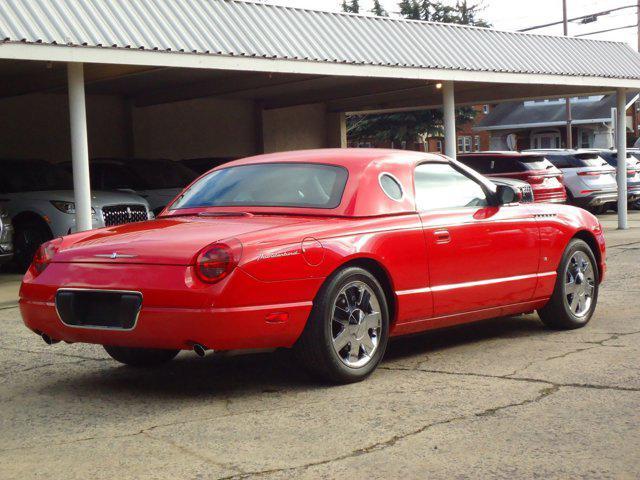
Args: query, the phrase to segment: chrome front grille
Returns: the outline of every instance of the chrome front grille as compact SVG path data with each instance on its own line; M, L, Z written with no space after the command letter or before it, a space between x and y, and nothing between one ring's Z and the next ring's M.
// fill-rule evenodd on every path
M148 220L148 214L144 205L113 205L103 207L102 211L105 223L105 226L111 226Z

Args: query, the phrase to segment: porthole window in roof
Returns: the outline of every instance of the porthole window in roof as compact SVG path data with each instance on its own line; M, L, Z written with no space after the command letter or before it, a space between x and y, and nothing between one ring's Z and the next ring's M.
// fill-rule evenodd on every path
M379 182L382 189L388 197L396 201L400 201L403 197L403 193L402 188L399 182L391 175L387 173L382 173L379 178Z

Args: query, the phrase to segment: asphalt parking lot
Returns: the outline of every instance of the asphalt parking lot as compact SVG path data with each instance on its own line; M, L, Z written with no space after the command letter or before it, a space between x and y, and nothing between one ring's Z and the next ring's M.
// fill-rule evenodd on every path
M640 313L636 296L640 296L640 212L632 212L629 232L615 231L615 215L600 217L607 228L609 270L595 317L585 329L566 332L545 331L535 315L500 319L394 341L378 372L361 384L333 387L318 385L300 371L286 352L264 355L199 358L187 351L163 369L144 371L121 367L96 346L58 344L51 348L23 327L17 308L5 300L0 307L0 479L63 478L341 478L638 478L640 474Z

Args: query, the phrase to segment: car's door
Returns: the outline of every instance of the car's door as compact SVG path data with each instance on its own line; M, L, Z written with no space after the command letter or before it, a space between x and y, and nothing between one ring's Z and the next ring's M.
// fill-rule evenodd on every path
M433 295L435 317L524 302L531 299L536 286L539 258L539 230L533 215L525 205L515 205L498 206L490 191L468 172L449 163L430 162L418 165L415 170L416 203L422 221L429 259L430 285Z

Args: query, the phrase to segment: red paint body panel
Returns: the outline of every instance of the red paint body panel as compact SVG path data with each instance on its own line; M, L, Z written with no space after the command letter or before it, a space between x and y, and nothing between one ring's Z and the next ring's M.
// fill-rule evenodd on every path
M362 149L305 151L259 156L235 164L282 161L340 164L350 171L340 206L332 210L274 207L251 208L225 207L167 211L158 220L85 232L64 237L58 253L42 273L35 276L33 268L26 274L20 292L20 308L26 326L58 340L139 347L188 349L195 341L216 350L286 347L294 345L304 327L316 296L326 278L347 263L357 261L376 262L389 286L393 336L541 308L552 293L557 265L569 240L577 234L589 236L598 246L599 265L602 276L606 268L604 238L597 220L589 213L571 206L539 204L475 207L427 212L416 212L412 170L422 161L448 162L445 157L418 153ZM64 325L55 311L55 295L59 288L139 291L143 297L141 312L134 329L128 331L82 328ZM213 242L241 244L237 268L218 283L205 283L196 276L194 262L199 252ZM393 173L405 190L401 201L390 200L379 186L378 177L381 172ZM201 213L223 212L225 216L197 216ZM107 258L113 252L134 257ZM243 215L227 216L241 210Z

